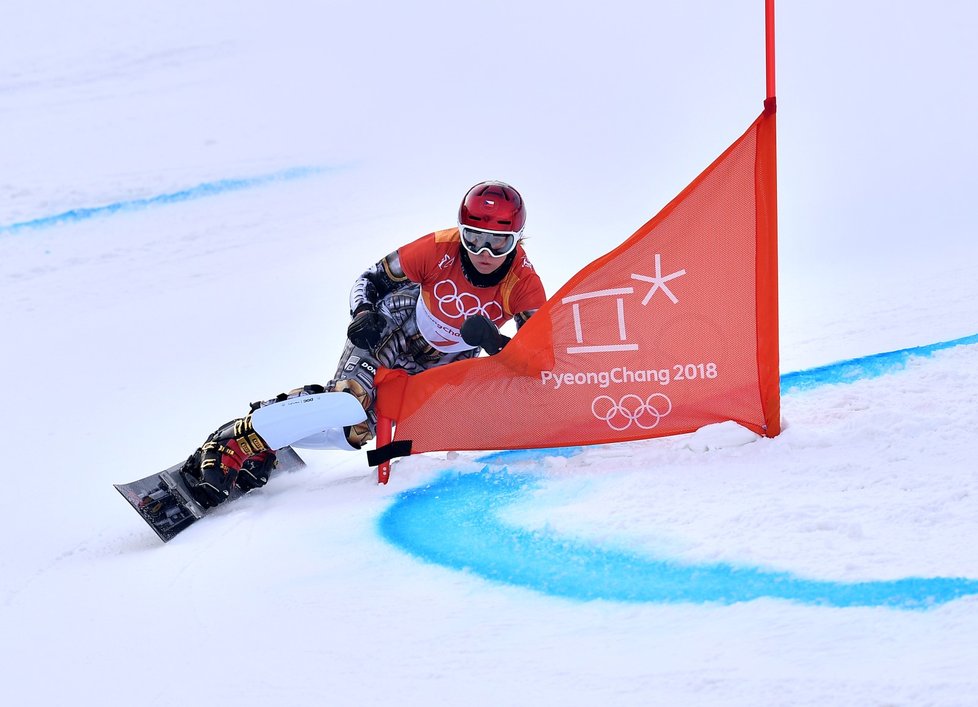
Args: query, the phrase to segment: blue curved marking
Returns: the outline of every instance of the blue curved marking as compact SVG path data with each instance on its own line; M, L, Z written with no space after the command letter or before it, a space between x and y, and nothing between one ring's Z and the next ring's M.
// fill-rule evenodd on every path
M854 382L860 380L873 378L905 368L910 359L914 357L928 357L939 351L958 346L978 343L978 334L947 341L845 360L818 367L782 375L780 381L782 395L811 389L822 385Z
M520 449L505 450L494 452L479 457L475 460L481 463L497 465L530 461L538 461L548 457L572 457L582 452L584 448L579 446L571 446L573 447Z
M50 216L0 226L0 234L14 234L29 230L35 230L84 221L89 219L140 210L260 187L275 183L307 178L335 171L341 167L329 167L301 166L287 169L269 174L243 178L235 178L206 182L186 189L144 198L120 201L101 206L74 209Z
M767 597L835 607L884 606L905 609L924 609L978 593L978 580L963 578L914 578L850 583L808 579L787 573L721 563L692 565L591 546L543 532L534 532L505 525L497 517L499 510L521 498L540 482L532 476L489 471L488 467L479 474L446 473L434 484L403 492L379 520L379 532L390 542L425 561L553 595L582 600L600 599L630 602L708 602L725 604ZM857 358L781 376L781 393L793 393L821 386L872 378L904 368L913 356L928 356L947 348L978 343L978 334L958 339ZM581 446L558 449L532 449L497 452L480 457L478 461L495 464L539 460L548 456L571 456L582 451Z
M497 581L571 599L669 603L680 602L729 604L763 598L777 598L810 604L838 607L883 606L904 609L927 609L978 592L978 580L955 578L918 578L850 583L806 579L787 573L720 563L691 565L601 548L561 538L547 532L536 532L505 525L496 514L540 483L531 476L487 471L476 474L447 473L431 485L403 492L379 520L379 531L388 541L423 560Z

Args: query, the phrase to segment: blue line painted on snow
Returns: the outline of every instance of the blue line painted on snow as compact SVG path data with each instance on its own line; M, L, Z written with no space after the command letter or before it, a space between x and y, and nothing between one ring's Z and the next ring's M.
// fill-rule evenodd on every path
M490 453L479 457L475 460L481 463L497 465L509 463L517 463L527 461L537 462L547 457L571 457L581 453L584 448L576 445L577 447L521 449L506 450Z
M802 578L789 573L720 563L694 565L601 548L563 538L548 532L537 532L509 526L497 519L500 510L520 500L541 482L528 474L510 474L504 469L491 472L487 466L479 475L449 471L433 484L403 492L379 520L379 532L392 544L425 561L472 573L492 580L576 600L605 600L631 602L728 604L763 598L777 598L808 604L838 607L888 607L902 609L925 609L978 593L978 580L966 578L907 578L896 580L847 583ZM978 334L945 342L842 361L812 369L786 374L781 379L782 393L798 392L829 384L849 383L901 370L913 356L927 356L951 347L978 343ZM572 456L582 451L581 446L556 449L509 450L481 456L479 462L496 464L540 461L549 456Z
M478 474L447 473L433 484L402 493L379 520L379 531L388 541L420 559L496 581L570 599L630 602L729 604L763 598L776 598L809 604L839 607L889 607L903 609L927 609L965 596L978 594L978 580L951 578L918 578L850 583L806 579L787 573L720 563L690 565L611 550L568 540L547 532L536 532L506 525L498 520L498 511L522 498L540 482L529 475L490 471L488 467Z
M0 225L0 234L11 234L75 223L98 217L103 217L168 205L250 189L266 186L276 183L299 180L337 171L340 167L326 167L305 166L287 169L269 174L250 177L224 179L200 184L186 189L144 198L120 201L97 207L82 207L53 215L6 225Z
M782 395L807 390L827 384L851 383L859 380L870 379L905 368L910 359L914 357L928 357L939 351L962 345L978 344L978 334L947 341L841 361L823 366L782 375L780 380Z

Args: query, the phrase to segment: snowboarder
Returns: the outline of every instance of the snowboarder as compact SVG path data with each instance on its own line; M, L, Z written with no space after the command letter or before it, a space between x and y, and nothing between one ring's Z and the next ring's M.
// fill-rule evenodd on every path
M356 397L366 413L366 420L358 424L324 430L313 438L294 439L307 447L356 450L374 437L376 428L374 377L379 366L402 369L412 375L427 369L476 356L481 349L494 356L510 340L499 332L499 326L513 319L519 328L546 300L544 288L521 246L526 215L523 199L514 187L495 180L474 185L464 196L458 212L458 227L432 232L386 256L356 279L350 295L351 321L347 330L347 341L333 379L325 385L309 385L267 401L252 404L252 412L265 405L298 396L328 392L346 392ZM199 504L209 508L227 499L233 484L245 491L264 485L275 462L275 452L255 431L249 415L223 425L185 462L182 472Z

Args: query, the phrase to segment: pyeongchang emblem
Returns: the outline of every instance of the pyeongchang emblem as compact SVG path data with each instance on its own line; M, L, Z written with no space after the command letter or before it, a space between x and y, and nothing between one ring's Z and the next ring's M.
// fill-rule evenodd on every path
M661 393L653 393L646 398L633 394L626 394L617 400L609 395L601 395L594 398L591 407L592 414L598 419L606 422L611 429L617 431L625 431L633 425L644 430L650 430L656 427L661 419L672 411L672 403L669 397Z
M481 315L492 321L501 321L503 317L503 310L501 305L494 300L484 304L475 294L465 292L459 293L457 284L450 280L444 280L437 283L433 289L433 294L438 304L439 311L446 317L453 319L466 319L475 315Z

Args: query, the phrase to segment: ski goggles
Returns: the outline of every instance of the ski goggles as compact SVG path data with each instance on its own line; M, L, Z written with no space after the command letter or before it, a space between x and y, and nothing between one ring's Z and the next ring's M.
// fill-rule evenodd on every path
M485 231L465 226L460 226L461 241L466 250L475 256L487 249L491 255L498 257L507 255L514 250L522 232Z

